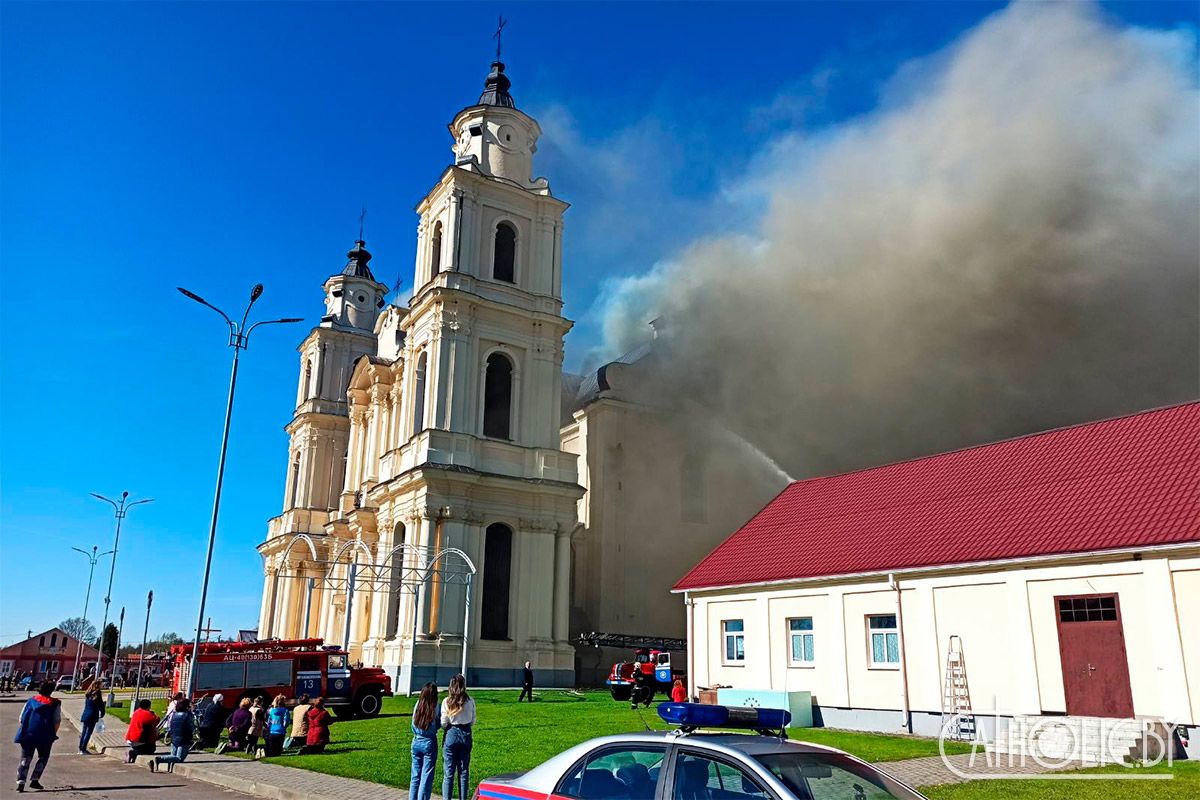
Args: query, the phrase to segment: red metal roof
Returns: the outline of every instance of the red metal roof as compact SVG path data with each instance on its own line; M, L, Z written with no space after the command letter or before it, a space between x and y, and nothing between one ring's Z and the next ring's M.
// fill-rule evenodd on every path
M688 572L673 588L683 590L1038 556L1200 541L1200 401L1028 436L837 476L795 482Z

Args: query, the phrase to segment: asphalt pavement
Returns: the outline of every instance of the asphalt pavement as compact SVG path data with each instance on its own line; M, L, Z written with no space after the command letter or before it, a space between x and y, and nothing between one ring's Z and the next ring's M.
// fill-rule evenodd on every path
M133 800L169 797L173 800L236 800L250 796L206 783L189 780L175 774L149 773L145 757L139 758L137 765L127 765L99 755L82 756L77 753L78 732L65 718L41 782L45 789L41 792L27 788L23 797L51 795L57 798L87 798L91 800ZM25 695L19 695L23 702L0 702L0 798L16 798L16 774L20 753L20 747L12 742Z

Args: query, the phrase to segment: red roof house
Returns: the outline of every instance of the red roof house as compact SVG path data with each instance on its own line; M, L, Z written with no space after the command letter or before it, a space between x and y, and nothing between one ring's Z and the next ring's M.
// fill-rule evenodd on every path
M792 484L678 581L674 591L737 586L1067 554L1144 548L1200 541L1200 401L1046 432L841 475L799 481Z

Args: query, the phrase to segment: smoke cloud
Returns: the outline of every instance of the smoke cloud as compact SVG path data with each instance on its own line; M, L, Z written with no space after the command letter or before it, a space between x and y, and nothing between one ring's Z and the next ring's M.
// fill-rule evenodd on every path
M686 397L713 413L716 422L756 443L796 477L851 469L1195 398L1200 392L1200 124L1194 35L1119 27L1089 5L1017 4L985 20L946 51L906 68L893 81L880 111L812 138L798 132L780 136L762 156L741 190L763 193L767 209L756 232L696 242L673 260L615 286L604 302L606 345L614 354L645 338L647 320L659 314L668 321L656 374L661 397Z

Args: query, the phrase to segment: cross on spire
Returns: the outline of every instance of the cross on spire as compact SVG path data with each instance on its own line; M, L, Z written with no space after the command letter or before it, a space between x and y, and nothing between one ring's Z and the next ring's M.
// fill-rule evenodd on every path
M365 204L361 209L359 220L360 226L358 240L363 241L364 222L366 214Z
M496 40L496 62L501 62L502 42L502 31L508 22L503 17L501 13L498 17L498 23L496 31L493 36Z

